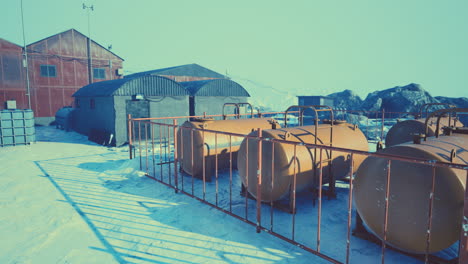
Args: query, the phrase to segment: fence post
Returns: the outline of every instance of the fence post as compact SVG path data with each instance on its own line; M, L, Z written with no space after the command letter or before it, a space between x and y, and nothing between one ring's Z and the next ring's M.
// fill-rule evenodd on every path
M256 194L257 202L257 221L256 232L260 234L261 228L261 195L262 175L262 139L261 141L262 135L262 129L258 128L257 151L257 190Z
M461 234L460 242L459 257L458 263L461 264L468 263L468 188L465 188L464 207L464 214L462 223ZM468 185L468 170L466 170L466 182Z
M174 152L174 166L175 188L175 192L178 193L178 145L177 125L177 120L175 119L173 119L173 128Z
M385 114L385 109L382 109L382 113L381 126L381 140L384 140L384 130Z
M129 159L133 159L132 150L132 118L131 114L128 114L128 118L127 116L128 122L128 130L127 137L128 135L129 152Z
M391 160L387 160L387 166L386 181L386 185L384 209L384 214L383 233L382 248L381 263L384 264L385 262L385 254L387 237L388 225L388 218L389 204L390 190L390 186L391 180L390 182L391 172Z

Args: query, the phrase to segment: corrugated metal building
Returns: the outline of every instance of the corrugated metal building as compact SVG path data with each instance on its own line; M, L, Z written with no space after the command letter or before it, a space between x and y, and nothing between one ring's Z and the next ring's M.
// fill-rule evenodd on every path
M320 96L297 96L298 98L298 105L324 105L332 107L334 106L334 100L332 97Z
M27 108L26 85L22 64L22 47L20 46L0 38L0 110L5 109L5 102L8 100L16 100L18 108Z
M250 97L249 93L239 84L231 80L225 79L214 79L212 80L207 80L187 82L181 82L180 84L189 90L191 95L190 98L190 102L189 111L191 116L201 115L205 112L210 115L215 114L221 114L223 110L223 105L226 103L234 103L247 102L248 97ZM226 108L225 114L232 114L235 108Z
M242 86L235 82L227 79L216 79L215 76L221 77L222 75L195 64L180 66L182 70L175 67L141 73L133 74L122 79L94 83L83 87L74 94L76 108L73 114L73 129L88 136L94 130L102 131L114 135L114 145L121 145L127 142L127 115L130 114L135 118L184 116L210 114L222 114L224 103L233 103L246 102L250 95ZM193 78L212 78L202 80L186 82L177 82L172 78L157 75L162 72L167 74L169 70L174 74L179 74L185 78L190 76L184 74L194 74ZM226 108L226 114L235 114L235 107ZM159 138L159 131L155 131L155 137ZM145 131L142 127L142 136L144 139ZM139 128L134 132L139 133ZM193 69L191 73L187 69Z
M72 94L85 85L89 84L88 65L88 55L90 50L92 61L93 82L116 79L121 78L123 59L99 44L91 40L89 50L87 43L87 37L74 29L66 31L27 45L29 71L31 94L31 107L34 112L37 123L48 124L53 121L56 111L64 106L72 105L73 100ZM3 109L5 100L13 99L17 101L17 107L21 109L27 108L25 69L21 64L22 48L18 46L13 48L15 55L1 47L0 52L3 61L8 63L2 63L3 79L20 77L21 81L15 81L15 87L12 88L12 82L0 81L0 109ZM20 67L19 72L11 72L12 67L16 68Z
M86 135L90 134L91 130L105 131L114 135L114 140L112 144L118 146L127 142L127 114L131 114L135 118L182 116L186 116L189 114L188 109L190 92L178 83L170 79L164 77L151 75L143 75L129 78L94 83L83 87L74 94L76 110L73 113L73 124L74 130Z
M189 107L191 116L197 115L201 115L205 112L208 114L221 114L222 112L224 103L232 103L247 102L247 98L251 95L239 84L230 80L221 74L197 64L189 64L165 68L141 72L125 76L125 78L132 78L137 76L154 75L166 77L174 80L180 83L190 91L190 105ZM231 107L226 107L226 114L233 114L235 108Z
M136 73L125 76L125 78L131 78L139 76L148 75L156 75L166 77L174 80L178 82L183 82L203 80L218 79L224 79L225 76L209 69L204 67L197 64L186 64L188 65L183 65L165 68Z

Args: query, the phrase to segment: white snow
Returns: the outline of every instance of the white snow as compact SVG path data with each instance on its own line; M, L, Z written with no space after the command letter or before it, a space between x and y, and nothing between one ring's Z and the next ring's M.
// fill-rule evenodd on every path
M297 97L299 95L316 95L315 93L311 94L311 91L305 92L302 94L297 94L302 91L296 89L292 91L291 87L284 87L278 89L272 86L259 83L255 81L236 76L231 76L232 80L238 83L245 88L249 92L251 96L249 102L255 107L259 107L265 109L277 111L285 111L289 106L293 105L297 105L298 100Z
M129 160L127 147L109 148L91 143L83 136L73 132L66 132L50 127L36 127L37 143L25 146L5 147L0 149L0 263L328 263L327 261L265 232L257 234L254 227L187 196L165 186L145 176L139 169L139 159ZM322 252L344 262L345 255L348 188L345 183L338 186L338 199L329 201L324 198L322 226ZM311 207L308 199L298 199L298 207L308 207L297 214L296 240L315 246L316 230L310 228L317 225L316 207ZM351 242L351 263L380 263L380 246L352 237ZM291 214L275 211L275 231L288 236L291 218ZM386 263L416 263L420 262L387 249ZM243 210L242 204L245 198L239 196L236 188L232 211ZM269 207L262 207L262 225L269 226ZM249 201L249 219L254 220L255 201ZM228 206L225 189L218 202L224 206ZM213 203L212 188L214 183L209 184L207 194ZM190 178L184 177L186 188L190 185ZM200 187L200 181L196 181L195 188Z

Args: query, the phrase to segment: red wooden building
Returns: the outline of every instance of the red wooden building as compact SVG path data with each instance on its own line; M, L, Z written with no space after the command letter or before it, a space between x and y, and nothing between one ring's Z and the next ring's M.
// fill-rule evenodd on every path
M72 95L79 89L89 83L88 65L89 65L87 37L74 29L66 31L27 45L28 64L31 96L31 106L36 118L36 123L47 124L53 121L56 111L62 107L72 105L73 101ZM0 38L0 109L4 109L6 100L16 100L18 109L28 108L28 103L26 83L26 71L22 64L22 47ZM123 59L99 44L91 40L90 44L92 67L92 82L122 78L123 73L122 66Z

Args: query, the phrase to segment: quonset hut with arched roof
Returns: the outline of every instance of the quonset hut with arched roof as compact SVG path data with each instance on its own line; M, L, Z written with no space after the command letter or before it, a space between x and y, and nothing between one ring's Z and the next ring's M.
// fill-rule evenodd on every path
M239 84L229 79L214 79L212 80L206 80L186 82L180 82L180 84L186 88L190 93L190 105L189 112L191 116L201 115L205 112L210 115L213 114L221 114L225 103L234 103L247 102L248 97L250 97L249 93ZM233 114L233 108L226 109L226 114Z
M94 130L113 134L114 138L112 144L119 146L127 142L127 114L131 114L135 118L156 117L187 116L189 113L189 98L190 94L187 89L175 81L161 76L147 75L128 78L93 83L83 87L74 94L75 102L75 110L73 113L73 126L76 131L83 134L88 135Z

